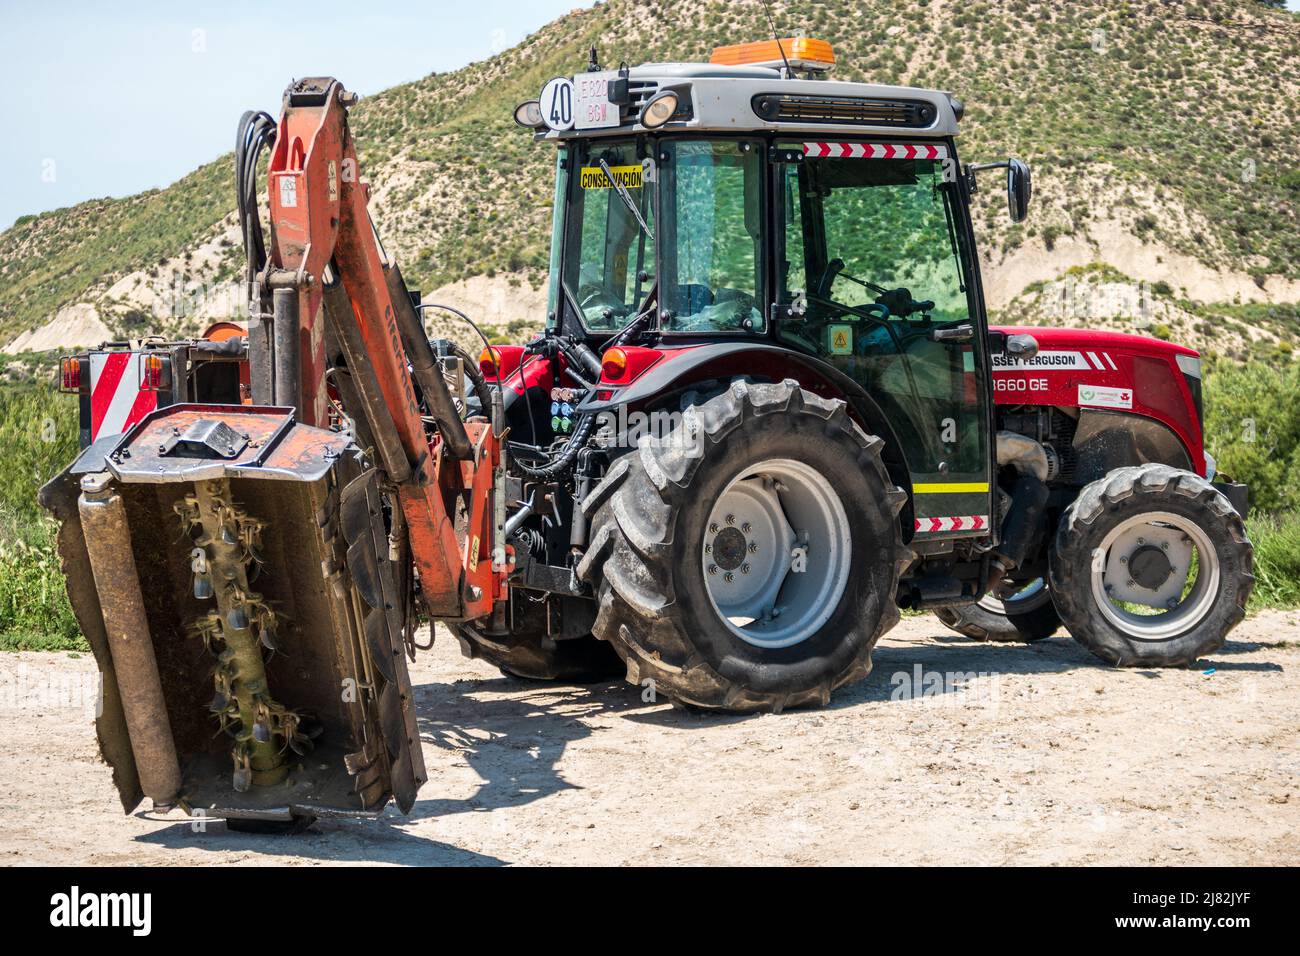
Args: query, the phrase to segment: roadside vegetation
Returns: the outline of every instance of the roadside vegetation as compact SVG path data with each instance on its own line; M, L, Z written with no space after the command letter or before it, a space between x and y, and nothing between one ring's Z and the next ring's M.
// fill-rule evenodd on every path
M36 504L36 492L43 483L68 464L77 452L77 403L73 397L59 394L48 381L23 385L0 385L0 650L87 650L69 604L54 544L54 524Z
M0 386L0 650L86 650L68 602L54 544L54 524L35 503L38 487L68 464L77 453L77 404L72 397L56 393L47 366L24 384ZM1208 361L1205 385L1207 443L1217 457L1219 472L1251 485L1252 511L1247 530L1255 548L1257 582L1250 608L1300 608L1300 490L1295 483L1300 467L1300 363Z

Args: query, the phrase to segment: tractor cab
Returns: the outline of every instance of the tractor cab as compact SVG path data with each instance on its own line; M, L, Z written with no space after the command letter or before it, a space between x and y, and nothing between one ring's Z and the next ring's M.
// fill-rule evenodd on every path
M973 180L960 172L954 140L963 106L948 93L830 80L834 52L823 41L793 38L716 49L709 64L652 64L606 72L594 64L584 75L547 82L539 100L521 105L515 119L558 148L550 285L550 326L597 347L641 317L644 338L661 348L699 352L681 364L707 362L711 347L780 349L794 354L846 393L864 419L890 431L904 465L896 478L912 486L914 518L962 518L929 535L987 532L991 511L992 425L987 329L968 205Z

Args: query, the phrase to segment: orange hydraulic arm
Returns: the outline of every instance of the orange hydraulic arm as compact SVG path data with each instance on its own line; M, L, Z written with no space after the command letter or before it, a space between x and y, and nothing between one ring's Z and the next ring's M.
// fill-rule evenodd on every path
M271 231L267 266L259 279L273 301L275 392L277 404L295 404L301 422L328 427L326 322L342 344L363 409L347 408L348 415L364 418L374 439L378 461L396 487L414 561L429 611L436 618L473 619L489 614L505 594L506 563L492 545L500 539L499 514L493 499L501 453L499 437L487 421L461 423L395 265L385 263L368 212L368 184L361 180L347 120L347 109L358 99L333 78L314 78L296 82L287 91L268 173ZM452 519L457 500L465 502L459 537ZM423 417L427 410L437 423L438 433L430 437ZM415 389L418 383L425 404L423 411Z

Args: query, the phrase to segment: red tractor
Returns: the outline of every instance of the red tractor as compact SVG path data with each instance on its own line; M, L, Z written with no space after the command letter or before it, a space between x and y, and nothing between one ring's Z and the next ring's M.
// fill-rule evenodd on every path
M346 115L355 98L329 77L299 81L286 92L283 116L246 115L235 161L252 312L247 335L249 404L185 402L157 409L123 434L96 441L42 496L59 517L71 599L107 679L100 738L129 808L144 795L231 817L296 817L410 804L424 776L406 665L422 618L449 625L467 652L524 678L588 678L613 672L682 704L738 712L825 704L835 689L869 673L873 646L906 608L929 609L972 637L1035 640L1063 625L1086 647L1113 664L1185 665L1218 648L1241 617L1253 582L1242 487L1218 482L1201 440L1200 371L1195 351L1136 336L988 327L969 205L981 170L1005 168L1011 218L1026 216L1030 171L1019 161L963 166L955 142L963 105L947 93L829 80L830 46L797 38L716 50L711 63L599 68L551 80L515 119L557 150L549 310L545 332L524 346L485 347L477 362L451 342L427 340L414 296L372 232ZM256 213L257 154L269 145L270 247Z

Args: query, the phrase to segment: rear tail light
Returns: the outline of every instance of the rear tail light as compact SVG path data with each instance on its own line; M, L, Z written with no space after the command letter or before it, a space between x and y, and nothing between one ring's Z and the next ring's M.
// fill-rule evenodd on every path
M74 357L65 357L60 359L60 381L59 392L79 394L82 390L81 359Z
M623 386L630 384L664 358L664 353L656 349L634 346L616 346L605 351L601 359L601 383Z
M143 357L140 368L140 391L168 391L171 386L171 363L170 358L162 355L150 354Z
M627 353L621 348L615 347L606 351L602 358L602 378L606 381L617 381L622 377L627 368L628 362Z
M496 380L499 374L498 370L499 366L500 354L496 349L490 348L484 348L480 354L478 361L480 370L485 377Z

